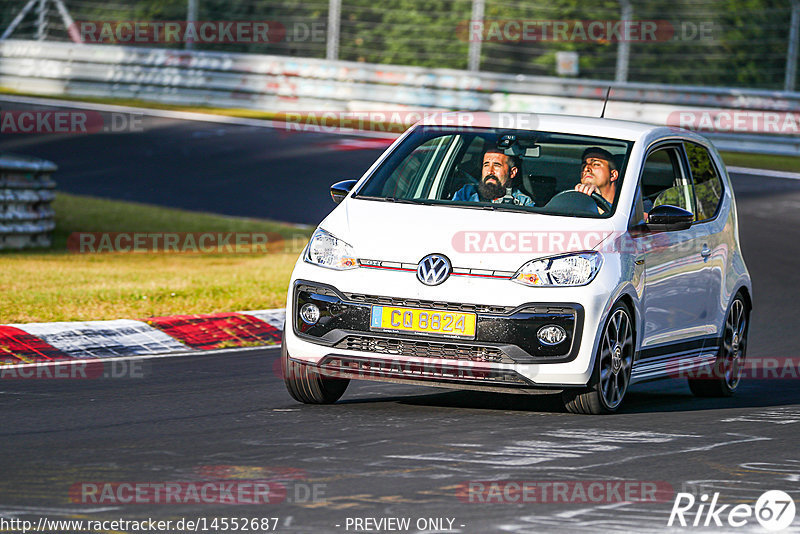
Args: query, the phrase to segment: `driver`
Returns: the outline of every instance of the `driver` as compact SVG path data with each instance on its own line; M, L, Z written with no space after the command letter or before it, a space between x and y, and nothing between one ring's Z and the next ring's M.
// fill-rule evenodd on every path
M611 153L601 147L589 147L583 153L580 183L575 186L575 190L590 195L594 193L600 194L609 204L613 204L616 193L616 182L619 175L616 164Z
M525 206L534 206L534 201L527 195L512 186L514 180L520 171L520 164L515 157L505 155L501 149L491 148L484 153L481 175L481 180L477 186L473 184L467 184L455 193L452 200L459 201L506 203Z

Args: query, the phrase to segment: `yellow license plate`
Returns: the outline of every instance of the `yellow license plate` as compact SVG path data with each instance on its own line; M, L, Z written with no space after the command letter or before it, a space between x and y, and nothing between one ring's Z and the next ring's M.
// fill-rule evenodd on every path
M370 325L372 330L410 332L439 335L453 337L474 338L476 329L476 314L446 311L379 306L371 306L371 320Z

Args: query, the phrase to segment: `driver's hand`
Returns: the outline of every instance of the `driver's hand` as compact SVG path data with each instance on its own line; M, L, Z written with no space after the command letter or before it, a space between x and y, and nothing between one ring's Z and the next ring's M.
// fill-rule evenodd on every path
M599 193L599 189L595 185L591 184L586 184L580 183L575 186L575 190L585 194L590 195L594 193Z

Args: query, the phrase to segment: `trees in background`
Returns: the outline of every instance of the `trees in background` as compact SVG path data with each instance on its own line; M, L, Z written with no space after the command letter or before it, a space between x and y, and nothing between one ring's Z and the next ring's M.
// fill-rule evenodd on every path
M631 42L628 81L673 84L781 89L784 81L792 0L631 0L634 20L659 22L660 28L672 27L672 34L662 32L656 42ZM372 0L341 0L339 59L343 60L440 68L466 69L472 0L393 0L385 3ZM195 48L325 58L329 0L198 0L199 20L265 20L278 22L285 27L285 37L271 43L226 44L198 44ZM579 78L614 79L618 45L614 40L499 39L490 37L482 41L480 71L556 76L556 53L570 50L579 54ZM619 0L485 0L485 21L612 21L620 19ZM134 0L116 3L101 3L94 0L64 0L76 20L185 20L188 0ZM0 24L7 25L24 2L17 0L0 0ZM14 35L23 38L32 35L35 15ZM48 38L59 38L58 18L53 10Z

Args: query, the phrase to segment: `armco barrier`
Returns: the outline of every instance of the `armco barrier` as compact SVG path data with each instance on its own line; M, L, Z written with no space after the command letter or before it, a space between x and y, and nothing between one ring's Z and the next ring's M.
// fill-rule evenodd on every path
M613 88L606 117L662 124L677 110L693 113L714 110L800 112L800 92L788 92L673 86L489 73L263 55L34 41L0 40L0 86L36 94L135 98L173 104L260 109L268 111L363 111L373 109L424 108L456 110L556 113L598 116L607 87ZM780 154L800 155L800 140L797 135L710 134L720 148Z
M51 233L55 226L54 213L51 203L55 196L55 183L52 179L52 175L57 169L56 165L48 161L20 156L0 155L0 249L17 249L31 247L46 247L51 245Z

